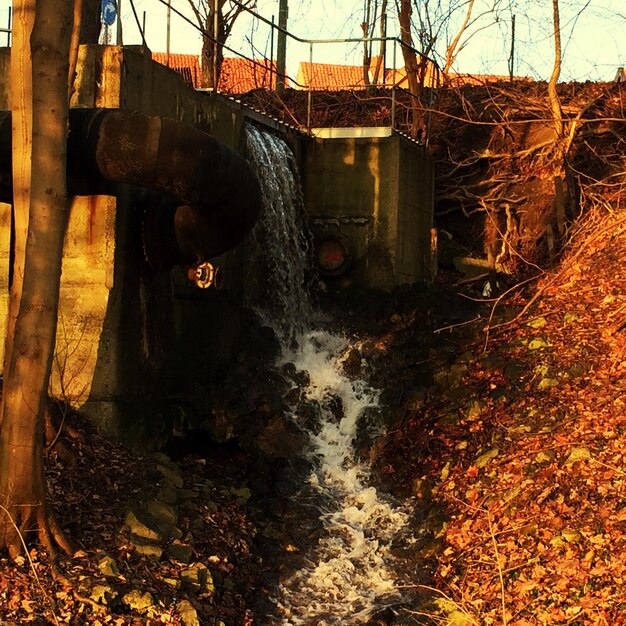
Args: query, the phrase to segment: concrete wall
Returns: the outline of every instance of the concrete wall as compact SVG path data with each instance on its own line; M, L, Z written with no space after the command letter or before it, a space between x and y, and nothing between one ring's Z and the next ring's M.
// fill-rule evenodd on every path
M388 290L399 284L430 278L430 233L433 211L433 164L423 147L387 129L372 129L372 137L359 128L354 137L344 136L348 131L325 137L317 137L307 148L305 173L305 202L317 239L337 234L351 243L353 261L351 268L335 282L350 282L378 289Z
M115 196L76 197L72 200L69 229L65 243L56 352L51 383L52 393L66 399L94 421L108 435L131 442L157 443L167 436L168 425L159 413L171 397L193 393L193 379L209 378L235 350L243 323L241 303L241 251L228 252L217 260L225 271L225 287L222 291L200 290L185 279L180 267L167 272L154 272L144 260L141 243L143 190L120 185ZM149 50L88 45L81 46L72 108L119 108L168 117L210 132L237 152L243 150L243 107L234 102L190 89L176 72L151 61ZM10 206L0 204L0 335L4 336L8 303L8 274L10 235ZM9 57L7 48L0 50L0 109L9 109L7 84Z

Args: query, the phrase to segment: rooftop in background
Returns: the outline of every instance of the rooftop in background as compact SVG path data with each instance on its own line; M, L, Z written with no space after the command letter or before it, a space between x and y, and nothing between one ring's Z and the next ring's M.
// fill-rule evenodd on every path
M252 60L241 58L225 57L223 63L218 88L221 92L237 94L244 93L260 88L274 89L276 83L275 62L266 59ZM168 62L166 53L152 53L152 59L157 62L168 66L182 75L185 82L197 89L202 87L202 69L199 56L189 54L174 54L170 53Z
M218 90L225 93L242 94L260 88L274 90L276 83L276 63L265 59L252 60L235 57L225 57L223 63ZM291 86L297 89L308 89L319 91L361 90L366 88L363 66L300 62L296 83ZM171 54L169 58L169 67L180 73L189 85L199 89L202 85L202 71L199 57L191 54ZM382 64L377 68L378 59L373 57L369 72L370 81L374 82L376 75L381 77L375 82L380 86L408 88L406 68L393 69L385 68L383 82L382 77ZM449 78L449 85L456 87L509 81L509 76L493 75L452 74ZM435 86L439 85L437 68L429 62L423 82L427 86ZM153 60L167 66L166 53L152 53ZM516 77L515 80L532 80L526 77Z
M298 71L296 88L326 91L334 91L346 89L363 89L368 86L365 81L363 66L301 62ZM370 84L389 87L394 86L407 88L407 74L404 68L395 69L386 67L379 57L372 57L368 73ZM428 62L425 69L424 82L425 86L436 86L438 82L438 70L432 62Z

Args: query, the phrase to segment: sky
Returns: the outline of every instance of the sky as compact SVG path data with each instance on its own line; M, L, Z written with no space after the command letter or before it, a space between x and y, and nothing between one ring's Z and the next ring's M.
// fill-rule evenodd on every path
M515 44L515 75L544 79L550 76L554 57L552 35L552 0L500 0L499 6L508 5L497 13L497 22L491 9L499 0L476 0L474 14L478 17L469 31L470 37L459 54L454 69L459 72L508 75L508 61L511 44L511 16L516 15ZM562 81L611 80L615 75L618 67L626 65L626 0L560 0L563 48ZM290 0L288 31L303 39L360 38L363 15L363 0ZM246 16L240 18L228 43L232 48L249 57L271 56L271 28ZM145 25L146 42L152 51L161 52L166 50L166 0L134 0L139 22ZM314 62L360 64L363 48L355 42L312 45ZM171 22L171 51L199 54L201 42L199 32L173 12ZM140 44L141 38L130 0L120 0L124 44ZM309 60L312 46L288 39L288 73L294 76L299 62ZM271 21L273 15L277 21L279 0L257 0L258 12ZM442 52L463 17L464 10L458 10L447 33L440 36L440 48ZM188 0L170 0L171 6L192 18ZM0 27L7 27L9 0L0 0ZM389 37L398 33L397 23L390 19L388 29ZM392 65L393 50L387 49L388 65ZM397 65L402 66L400 50L396 49ZM463 0L451 0L461 5Z

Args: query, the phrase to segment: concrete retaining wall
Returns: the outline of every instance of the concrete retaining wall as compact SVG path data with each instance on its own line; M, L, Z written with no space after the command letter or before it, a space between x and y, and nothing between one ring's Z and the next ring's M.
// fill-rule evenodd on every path
M388 129L371 129L370 137L365 129L355 129L354 136L348 136L348 128L331 136L317 137L307 151L305 174L305 203L318 240L337 234L351 243L353 262L347 273L335 279L336 283L354 283L377 289L389 290L397 285L431 277L431 252L430 233L433 210L433 164L423 147Z

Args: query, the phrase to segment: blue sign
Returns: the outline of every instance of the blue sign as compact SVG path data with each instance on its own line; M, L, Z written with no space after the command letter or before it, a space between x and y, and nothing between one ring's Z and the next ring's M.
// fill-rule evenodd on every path
M117 15L117 11L116 4L115 0L102 0L101 10L102 12L102 20L105 25L110 26L115 22Z

